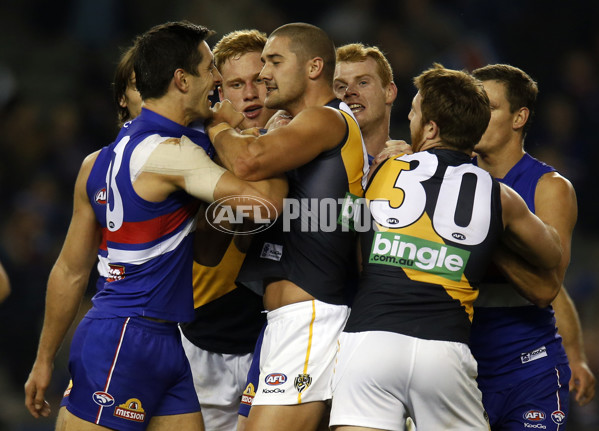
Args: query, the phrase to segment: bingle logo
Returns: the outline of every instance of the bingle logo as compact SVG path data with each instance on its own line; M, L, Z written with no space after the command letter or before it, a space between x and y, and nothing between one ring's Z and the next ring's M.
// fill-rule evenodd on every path
M217 230L225 233L247 235L257 233L265 230L271 227L278 216L277 210L268 200L258 197L237 195L219 199L208 206L205 216L209 224ZM248 221L252 221L254 223L244 224Z
M287 376L285 374L281 373L272 373L268 375L267 375L265 379L265 383L272 386L284 384L287 380Z
M95 403L101 406L106 407L112 406L114 403L114 398L109 394L105 392L99 391L93 393L92 398Z

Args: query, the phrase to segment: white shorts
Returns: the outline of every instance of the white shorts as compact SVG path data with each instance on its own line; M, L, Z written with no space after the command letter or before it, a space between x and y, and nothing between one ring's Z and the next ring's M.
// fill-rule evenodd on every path
M477 365L467 345L462 343L421 339L385 331L370 331L357 333L343 333L340 338L340 345L333 383L333 393L330 426L349 425L397 431L404 431L406 424L406 418L410 416L419 430L457 430L461 431L490 429L482 403L482 396L476 384Z
M347 306L329 304L314 300L284 306L268 313L267 318L268 322L265 331L260 360L260 375L255 397L252 405L293 405L315 401L323 401L331 398L331 380L339 336L348 318L349 310Z
M238 411L242 394L245 388L247 376L253 354L251 353L241 355L233 354L224 354L209 352L199 348L189 341L186 337L182 335L182 342L187 357L190 363L196 392L200 403L206 431L235 431L237 427Z

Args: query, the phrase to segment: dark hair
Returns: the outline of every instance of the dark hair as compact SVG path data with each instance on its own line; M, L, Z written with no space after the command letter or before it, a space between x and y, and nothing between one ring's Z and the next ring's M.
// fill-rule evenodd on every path
M180 68L192 75L197 76L197 69L203 58L198 50L199 44L215 33L204 26L194 24L187 21L178 22L169 22L155 26L136 39L135 43L134 66L137 88L143 100L162 97L167 91L175 70Z
M113 83L113 100L117 110L117 117L119 128L127 121L131 119L128 108L120 106L121 99L125 96L127 88L129 85L134 69L134 60L133 56L134 52L134 47L132 46L124 51L116 68Z
M516 67L506 64L489 65L476 69L472 73L476 78L482 81L488 81L493 80L498 82L504 84L506 91L506 98L510 106L510 112L513 113L522 107L528 108L529 112L528 120L522 129L525 136L532 123L537 96L539 91L537 83L526 73L522 70Z
M432 67L413 79L422 97L422 120L424 125L429 121L433 121L439 126L441 139L444 143L457 149L471 151L480 140L488 125L491 116L489 100L481 81L475 78L467 72L447 69L435 62Z
M290 50L297 56L300 61L307 61L312 58L319 57L323 59L323 75L327 83L332 86L335 69L336 56L334 43L325 31L313 25L305 23L291 23L282 26L274 30L268 37L278 36L287 37L290 41Z

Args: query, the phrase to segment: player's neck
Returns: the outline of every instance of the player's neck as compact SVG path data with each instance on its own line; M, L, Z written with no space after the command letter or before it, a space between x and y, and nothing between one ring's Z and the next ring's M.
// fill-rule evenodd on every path
M478 166L489 172L494 178L504 178L511 169L518 163L525 153L522 144L518 142L518 145L507 145L493 152L477 154L477 162Z
M294 104L286 109L292 116L295 116L305 109L313 107L323 106L336 98L335 94L331 88L323 85L308 85L305 92L301 98L297 100Z
M385 147L386 142L390 139L389 134L389 121L385 122L384 118L381 122L378 122L370 127L366 127L362 129L362 133L367 152L369 155L374 156L378 155Z
M191 121L186 119L185 112L176 102L171 99L163 97L159 99L150 99L144 102L143 107L152 111L172 121L182 125L187 126Z

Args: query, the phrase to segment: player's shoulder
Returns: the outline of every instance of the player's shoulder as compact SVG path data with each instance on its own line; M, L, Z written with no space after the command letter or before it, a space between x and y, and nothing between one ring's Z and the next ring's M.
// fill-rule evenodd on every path
M536 193L549 193L555 195L562 195L567 194L574 193L574 188L570 180L556 171L552 171L546 173L542 175L537 184L537 188Z

